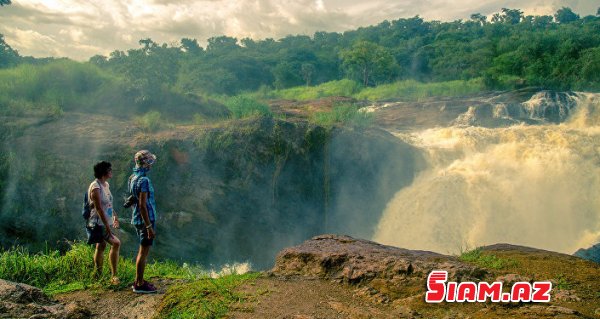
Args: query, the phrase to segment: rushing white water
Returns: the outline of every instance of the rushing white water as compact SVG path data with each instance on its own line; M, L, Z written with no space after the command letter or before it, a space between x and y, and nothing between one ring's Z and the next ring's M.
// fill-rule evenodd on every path
M438 128L407 134L398 134L398 137L422 149L428 159L430 168L418 176L412 185L399 191L388 204L373 239L381 243L408 248L430 250L445 253L455 253L462 249L502 242L529 246L572 254L578 248L587 247L600 241L600 95L580 93L575 96L577 105L566 122L556 125L518 125L505 128L460 127ZM533 116L540 117L539 105L545 105L531 100L526 106Z

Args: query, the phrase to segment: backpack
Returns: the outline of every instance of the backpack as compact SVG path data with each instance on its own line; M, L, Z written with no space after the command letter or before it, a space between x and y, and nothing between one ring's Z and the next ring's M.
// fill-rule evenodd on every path
M89 199L88 193L87 190L84 194L84 198L83 202L82 211L81 213L84 220L88 221L90 217L93 204ZM102 195L103 196L104 196L104 192L101 185L98 183L99 188L100 186L100 191Z
M86 193L85 191L84 196L82 211L81 213L84 220L89 220L91 213L91 206L89 200L87 191Z

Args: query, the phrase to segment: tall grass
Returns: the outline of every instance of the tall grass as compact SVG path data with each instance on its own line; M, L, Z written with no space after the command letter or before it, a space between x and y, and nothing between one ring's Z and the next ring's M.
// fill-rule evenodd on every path
M481 92L485 90L485 86L482 79L472 79L467 81L458 80L454 81L424 83L413 80L408 80L387 84L380 85L376 87L366 88L354 95L354 98L375 101L373 100L399 99L409 101L418 101L426 98L435 97L448 97L461 96Z
M478 78L465 81L459 80L453 81L425 83L412 80L400 81L388 84L384 84L374 87L369 87L365 88L356 82L348 79L328 82L314 87L305 87L305 86L267 92L262 91L255 93L265 98L278 98L300 100L311 100L331 96L343 96L352 97L362 100L372 100L399 99L409 101L416 101L432 97L448 97L459 96L481 92L485 90L484 79Z
M358 106L351 104L339 104L334 106L331 111L323 112L317 112L313 114L310 120L315 124L326 127L331 127L335 125L348 125L356 127L365 127L370 126L373 122L373 117L372 113L360 111Z
M174 126L170 123L165 119L164 119L161 113L157 111L149 111L142 116L134 118L135 123L145 132L155 132L167 128L171 128Z
M272 98L292 99L299 100L314 100L322 97L335 96L352 96L360 91L360 84L352 80L346 79L327 82L317 86L309 87L304 86L272 91L269 93L263 93Z
M94 250L91 246L76 242L65 255L57 251L49 251L45 253L30 254L25 248L18 247L0 252L0 279L29 284L41 288L47 293L52 294L83 289L90 287L109 287L110 273L108 262L108 256L105 256L103 275L97 279L93 271L93 256ZM181 267L172 261L148 263L146 273L146 277L163 277L172 278L195 279L206 277L208 273L197 267ZM121 284L111 288L120 289L131 284L135 277L135 264L133 260L121 257L118 264L118 275L121 280Z
M272 116L272 112L267 105L251 97L244 95L239 95L230 98L225 101L225 106L230 110L232 118L238 119L250 117L255 116Z
M89 100L107 84L117 81L117 80L94 66L67 60L59 60L43 65L36 65L22 64L16 67L0 70L0 102L2 115L26 115L59 116L63 110L71 110L79 108L83 104L89 104Z

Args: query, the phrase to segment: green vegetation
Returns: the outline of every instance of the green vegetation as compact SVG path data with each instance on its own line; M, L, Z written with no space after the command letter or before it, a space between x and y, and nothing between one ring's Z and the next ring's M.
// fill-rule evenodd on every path
M555 288L559 290L567 290L572 289L573 285L568 280L565 275L561 273L557 276L556 281Z
M272 116L272 113L267 105L247 96L240 95L228 99L225 103L225 106L230 110L232 118L238 119L256 116Z
M117 289L125 288L132 283L135 277L135 265L132 260L121 257L118 265L121 282L120 286L109 286L110 272L106 255L104 265L103 276L99 279L94 277L93 270L93 247L82 243L76 243L64 255L57 251L49 251L45 253L30 254L25 248L15 248L8 250L0 251L0 278L11 281L29 284L43 289L46 293L53 294L83 289L91 287L97 288L110 287ZM191 267L182 267L172 262L156 262L147 264L146 277L161 277L186 279L191 280L206 277L206 273L199 268Z
M371 88L366 88L354 95L355 98L360 99L373 100L398 99L408 101L418 101L426 98L437 97L449 97L462 96L480 92L485 90L485 86L482 79L478 78L465 81L459 80L440 82L424 83L412 80L399 81L394 83L386 84Z
M317 86L311 87L304 86L287 89L270 91L266 93L263 92L264 97L300 100L312 100L329 96L351 96L360 91L360 85L355 81L347 79L333 81L324 83Z
M150 111L142 116L135 119L136 124L145 132L155 132L161 129L166 128L170 126L165 120L162 116L160 112L156 111Z
M396 98L414 100L430 97L464 95L492 89L511 89L530 86L562 90L600 90L600 16L581 17L569 8L563 7L552 16L525 16L520 9L505 9L489 18L475 12L470 19L450 22L426 21L419 17L390 21L342 33L317 32L311 37L302 35L256 41L222 36L209 38L206 48L200 47L197 40L184 38L176 45L159 44L149 39L140 39L140 48L113 52L108 56L94 56L85 64L62 59L39 59L20 57L0 35L0 115L60 117L63 111L97 112L137 114L155 110L170 118L189 119L197 113L207 118L223 118L222 105L215 107L207 97L243 95L247 97L306 100L329 96L350 96L361 99L375 100ZM234 118L271 114L266 106L252 99L236 98L229 101L225 100ZM208 109L200 110L198 104L208 104ZM175 106L179 112L170 112Z
M216 279L210 278L201 279L190 283L176 285L170 288L164 298L160 306L159 313L159 317L164 318L176 318L180 319L187 318L222 318L234 305L242 302L249 298L246 294L235 291L237 287L247 282L251 282L260 275L256 273L251 273L242 275L227 275Z
M373 117L371 113L359 111L359 106L348 104L340 104L334 106L332 110L327 112L316 112L311 119L312 122L318 125L326 127L330 127L337 124L343 124L358 127L367 127L373 123Z
M517 262L515 260L504 258L499 257L493 254L484 252L481 248L477 248L472 250L464 252L459 256L459 260L467 262L473 263L481 267L491 269L502 269L516 266Z
M26 64L22 64L16 67L7 69L0 69L0 105L5 106L0 109L0 114L4 115L21 116L29 115L57 117L61 115L64 110L82 110L81 106L93 104L86 100L97 95L102 95L101 91L107 89L112 83L117 81L114 77L95 67L66 60L60 60L40 66Z

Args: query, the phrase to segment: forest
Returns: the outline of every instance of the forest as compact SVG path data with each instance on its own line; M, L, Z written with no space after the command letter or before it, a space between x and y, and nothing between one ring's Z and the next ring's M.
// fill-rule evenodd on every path
M331 32L317 32L313 35L290 35L280 39L239 39L225 35L208 38L203 48L197 39L183 38L175 44L158 43L149 38L139 40L139 47L123 51L115 50L107 56L95 55L82 65L65 62L66 58L36 58L20 56L0 34L0 69L13 68L23 65L42 67L55 63L61 63L59 69L76 68L88 73L101 73L104 78L116 78L126 83L129 89L139 93L138 101L151 104L160 104L166 91L198 96L230 96L246 92L276 92L293 87L310 87L333 81L348 80L335 84L365 88L410 80L425 83L453 81L470 81L477 84L477 90L512 89L527 86L536 86L544 89L593 91L600 89L600 7L597 15L581 17L569 8L563 7L552 16L525 16L521 10L504 8L489 18L476 12L467 19L450 22L426 21L418 16L390 21L341 33Z

